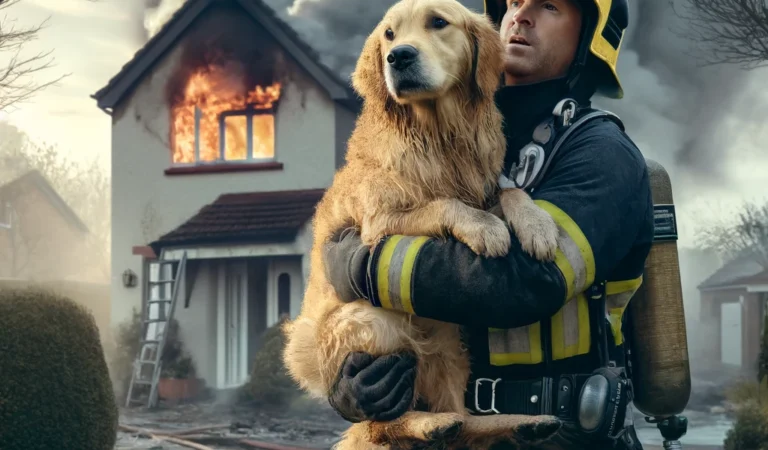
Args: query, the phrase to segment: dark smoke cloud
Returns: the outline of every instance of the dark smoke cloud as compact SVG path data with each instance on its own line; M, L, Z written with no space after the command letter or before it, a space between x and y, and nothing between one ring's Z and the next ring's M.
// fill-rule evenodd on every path
M742 130L756 130L768 109L768 100L762 95L760 83L753 82L756 74L741 71L734 66L698 67L697 60L687 54L693 47L690 42L678 36L687 25L676 17L667 1L634 1L630 1L631 19L619 64L619 71L625 90L625 98L619 101L597 98L595 103L620 115L625 122L628 132L647 156L663 163L672 176L676 198L681 202L694 199L710 187L736 184L738 177L726 162L730 159L741 157L745 151L733 142L737 137L743 142ZM323 61L343 78L348 79L367 35L395 0L366 1L360 0L265 0L268 5L322 55ZM144 0L149 16L180 3L184 0ZM482 12L483 0L461 0L466 6Z
M747 124L759 121L761 116L754 113L766 109L758 104L751 104L749 113L736 94L743 93L746 81L751 75L734 67L719 66L702 69L695 58L687 55L692 48L691 42L677 36L685 31L686 23L677 18L667 1L630 1L631 21L620 60L619 71L625 90L625 98L619 101L597 98L595 103L620 115L624 120L629 134L638 144L645 155L664 164L675 182L676 197L682 201L697 196L703 186L724 185L734 180L723 160L735 156L730 132L722 126L725 117ZM302 0L267 0L280 16L298 30L323 56L325 62L347 79L352 70L365 38L385 12L396 1ZM463 0L464 5L482 12L483 0Z

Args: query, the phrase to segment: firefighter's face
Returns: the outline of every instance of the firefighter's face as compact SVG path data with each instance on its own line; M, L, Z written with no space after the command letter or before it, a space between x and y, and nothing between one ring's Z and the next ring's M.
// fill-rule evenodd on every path
M507 0L507 11L502 20L500 28L500 36L505 47L505 81L507 85L529 84L565 76L575 56L581 27L581 10L573 0Z

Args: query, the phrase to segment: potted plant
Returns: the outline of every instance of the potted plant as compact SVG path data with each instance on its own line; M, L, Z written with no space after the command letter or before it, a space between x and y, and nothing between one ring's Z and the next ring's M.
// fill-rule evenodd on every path
M169 323L168 332L162 357L162 363L160 377L158 385L158 396L162 399L175 402L193 399L199 394L201 382L196 376L196 371L194 363L191 357L185 350L181 341L178 337L178 323L174 320Z

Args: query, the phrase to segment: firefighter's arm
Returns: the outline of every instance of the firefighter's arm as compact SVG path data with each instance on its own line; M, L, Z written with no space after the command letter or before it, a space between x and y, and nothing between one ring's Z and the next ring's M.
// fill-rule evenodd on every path
M603 279L629 251L652 205L645 162L639 151L616 127L614 132L595 136L582 132L574 135L571 142L553 162L546 180L532 196L536 202L553 216L560 229L559 248L554 262L537 261L522 250L512 230L512 245L508 255L500 258L487 258L477 255L465 245L454 239L443 240L425 237L389 236L370 249L362 245L356 235L348 234L338 243L327 248L327 264L330 279L342 299L350 301L364 296L375 306L457 324L497 328L513 328L538 322L554 315L570 297L586 289L595 279Z

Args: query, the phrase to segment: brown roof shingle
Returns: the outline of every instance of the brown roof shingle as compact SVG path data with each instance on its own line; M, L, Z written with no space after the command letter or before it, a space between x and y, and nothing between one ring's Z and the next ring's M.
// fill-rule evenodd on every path
M289 242L293 240L303 225L312 218L317 205L324 193L324 189L304 190L223 194L212 203L203 207L197 214L175 229L150 244L158 255L162 247L194 244L201 245L235 243Z

